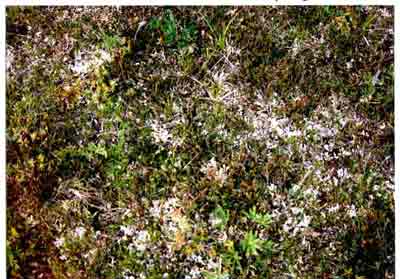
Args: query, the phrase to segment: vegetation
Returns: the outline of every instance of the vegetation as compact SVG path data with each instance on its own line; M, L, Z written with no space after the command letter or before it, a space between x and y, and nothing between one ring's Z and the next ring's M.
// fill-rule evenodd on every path
M393 7L308 7L8 7L7 14L7 269L9 278L334 278L394 278L394 90Z

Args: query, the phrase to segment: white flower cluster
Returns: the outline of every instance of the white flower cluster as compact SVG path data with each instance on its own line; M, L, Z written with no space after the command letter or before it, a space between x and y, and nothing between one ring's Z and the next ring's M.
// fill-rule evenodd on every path
M65 241L65 237L59 237L61 238L57 238L54 242L54 245L58 248L60 248L64 245Z
M347 212L348 216L352 218L357 216L357 211L354 205L351 205L351 206L347 208Z
M100 49L101 50L93 51L88 51L84 54L79 50L75 55L74 63L70 66L70 68L74 73L79 74L85 74L89 72L90 70L95 69L107 62L111 62L112 60L110 53L104 50Z
M297 137L302 135L302 133L300 130L294 129L290 123L290 120L287 118L275 119L277 118L270 118L269 124L272 131L274 131L278 136L282 138Z
M184 279L196 279L201 278L201 272L202 272L199 267L195 266L193 266L190 271L188 275L185 275Z
M333 137L336 135L337 131L335 128L331 128L323 127L321 124L310 121L309 120L306 124L306 125L305 129L309 131L312 130L316 132L320 137L321 138L328 138Z
M185 279L188 279L201 278L201 273L206 271L211 272L213 272L217 270L220 270L222 262L221 258L217 257L208 257L206 253L204 257L203 255L197 253L193 253L189 258L190 262L191 262L192 266L185 277Z
M157 143L170 143L172 140L172 134L170 134L168 129L166 129L166 125L164 125L154 121L150 125L153 131L152 136L153 134L153 137Z
M131 245L137 250L143 252L147 249L147 246L150 240L150 236L146 230L142 230L137 232L136 237L133 238L133 241L132 244L128 247L131 248L133 247Z
M201 167L200 171L205 174L209 180L213 180L219 182L217 183L223 184L226 180L228 177L229 166L223 165L220 167L218 167L217 163L214 157L213 158Z
M288 233L292 232L292 236L294 236L299 232L303 231L305 229L310 225L312 217L304 214L301 214L303 210L303 208L302 208L297 211L294 209L298 209L297 208L293 208L292 210L294 214L295 215L300 216L300 221L299 223L299 218L291 217L289 217L285 223L283 225L283 230Z
M86 232L86 228L82 227L78 227L76 228L75 228L74 232L74 236L81 239L83 238Z
M122 225L120 228L120 232L122 233L122 237L117 241L126 241L130 238L132 242L128 245L129 250L134 251L134 250L142 252L144 252L147 248L150 241L150 236L147 230L139 230L133 225Z
M150 215L154 218L160 219L162 225L161 230L169 240L175 240L176 235L179 231L184 233L190 229L190 225L188 220L182 211L182 207L179 200L176 198L170 198L164 202L162 202L159 200L153 200L152 205L149 210Z
M169 123L164 123L160 121L154 120L150 120L146 121L146 125L152 129L152 136L154 139L156 143L165 144L169 144L173 146L174 147L181 146L183 143L183 139L175 136L170 132L170 129L180 123L184 122L184 119L179 118Z

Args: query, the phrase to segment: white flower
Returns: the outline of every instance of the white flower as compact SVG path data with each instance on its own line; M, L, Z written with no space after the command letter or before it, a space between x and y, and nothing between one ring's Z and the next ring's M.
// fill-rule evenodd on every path
M146 243L137 243L136 245L136 249L141 252L144 252L145 251L147 247Z
M277 186L276 185L271 183L272 184L267 185L267 188L270 190L268 191L275 192L277 190Z
M138 233L137 240L143 242L148 241L149 237L149 235L147 231L146 230L142 230L144 231L141 231Z
M112 58L109 52L108 52L104 50L99 50L98 52L99 56L100 56L98 61L99 61L100 65L101 64L105 62L111 62Z
M168 127L173 126L177 125L176 124L184 122L184 119L180 119L169 123L163 123L153 120L146 123L152 130L152 136L154 139L156 143L167 144L172 144L173 147L180 146L184 143L182 138L176 138L172 135L168 129Z
M137 250L142 252L146 250L148 241L150 240L150 237L147 231L146 230L142 230L141 232L140 230L136 236L136 240L135 238L133 242L134 244L134 245Z
M55 246L58 248L60 248L65 242L65 238L63 237L59 237L61 238L57 238L54 242Z
M161 216L161 212L160 201L158 200L153 200L153 204L151 208L149 209L150 213L151 216L155 218L160 218Z
M342 119L339 119L339 122L342 128L347 124L348 120L344 118L340 118Z
M328 212L331 213L337 212L338 211L340 207L339 208L339 204L336 204L335 206L328 208Z
M219 268L219 262L212 260L214 259L209 259L208 263L207 264L207 269L210 270L214 270Z
M135 229L131 226L122 226L121 225L120 230L123 232L124 236L133 236L133 235L135 231Z
M111 62L112 58L110 53L104 50L92 51L86 51L85 56L85 58L82 57L82 53L79 49L75 54L75 58L74 63L73 65L70 65L70 69L74 72L78 74L84 74L88 73L91 69L95 69L99 67L106 62Z
M212 159L202 166L200 170L202 173L206 174L208 179L213 180L215 180L221 184L225 182L228 177L228 173L229 167L222 165L221 168L218 168L217 163L214 157Z
M311 216L304 215L303 219L297 226L297 227L301 227L304 228L308 227L311 221Z
M166 215L170 215L178 206L179 208L179 202L177 198L169 198L163 205L163 214Z
M352 153L347 150L343 150L342 154L344 155L342 156L351 156Z
M310 188L305 191L304 192L305 195L312 196L312 198L315 198L313 199L317 198L317 197L319 193L319 191L311 188Z
M77 73L80 74L84 74L88 72L89 66L87 63L79 62L81 61L76 61L75 64L70 67L72 71Z
M203 257L200 255L193 254L192 256L191 254L190 260L191 260L196 263L201 265L205 265L205 263Z
M331 146L327 144L326 144L323 146L326 151L331 151Z
M391 15L388 9L384 8L382 8L381 10L380 8L381 15L384 17L391 17Z
M320 132L321 137L325 138L328 137L332 137L334 134L333 130L328 128L320 128L319 132Z
M296 215L303 212L303 209L301 208L294 207L290 209L292 210L290 211L292 211L294 215Z
M226 167L224 164L222 167L217 170L216 174L215 179L221 183L224 183L228 176L228 173L227 175L229 168L230 167Z
M77 227L74 232L76 237L83 238L84 234L85 236L86 231L87 230L83 227Z
M201 273L198 267L194 266L196 267L193 267L189 274L190 274L191 277L188 278L198 278L201 274Z
M167 129L166 129L161 125L160 124L155 122L156 123L151 124L151 127L153 131L152 136L153 134L153 137L157 143L167 143L171 141L172 136Z
M203 165L200 170L202 173L207 174L210 170L214 170L217 169L217 165L214 156L212 159L207 162L207 164Z
M283 230L288 233L291 229L292 228L291 223L292 225L293 219L290 217L289 217L286 222L285 222L283 226Z
M89 250L87 253L83 254L83 257L89 261L89 262L93 261L95 254L96 256L97 249L96 248Z
M352 206L347 210L347 214L352 218L357 216L357 212L355 207L354 205L350 205Z
M337 172L338 177L342 178L346 178L348 176L348 172L347 169L343 168L340 168Z

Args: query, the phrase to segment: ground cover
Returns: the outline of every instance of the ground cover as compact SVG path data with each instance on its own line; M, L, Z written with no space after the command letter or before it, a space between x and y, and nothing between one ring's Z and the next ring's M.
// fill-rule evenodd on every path
M7 241L8 274L10 278L356 278L394 278L394 145L393 10L389 7L322 7L315 7L30 7L9 7L7 11Z

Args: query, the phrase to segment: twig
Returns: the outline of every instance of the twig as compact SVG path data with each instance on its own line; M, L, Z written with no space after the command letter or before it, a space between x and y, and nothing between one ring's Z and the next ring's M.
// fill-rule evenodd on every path
M369 48L370 45L368 41L364 35L363 38L368 46Z
M235 92L233 91L230 92L219 98L220 101L224 100L225 98L233 94Z
M211 95L207 89L204 85L204 84L200 82L200 81L195 78L190 76L191 79L196 82L200 85L202 86L202 87L205 91L210 99L215 100L215 99L211 97Z
M230 57L228 57L224 54L223 53L223 58L225 58L225 59L230 65L232 69L235 69L236 68L234 64L228 59Z
M146 21L141 21L139 24L134 36L134 44L136 41L137 35L140 30L146 23Z
M314 169L312 166L311 169L306 173L302 179L298 184L298 186L301 186L309 176L313 173Z
M182 170L183 170L187 167L198 157L200 153L198 153L183 167Z
M224 59L225 55L224 55L210 68L210 72L215 66L216 68L216 65Z

